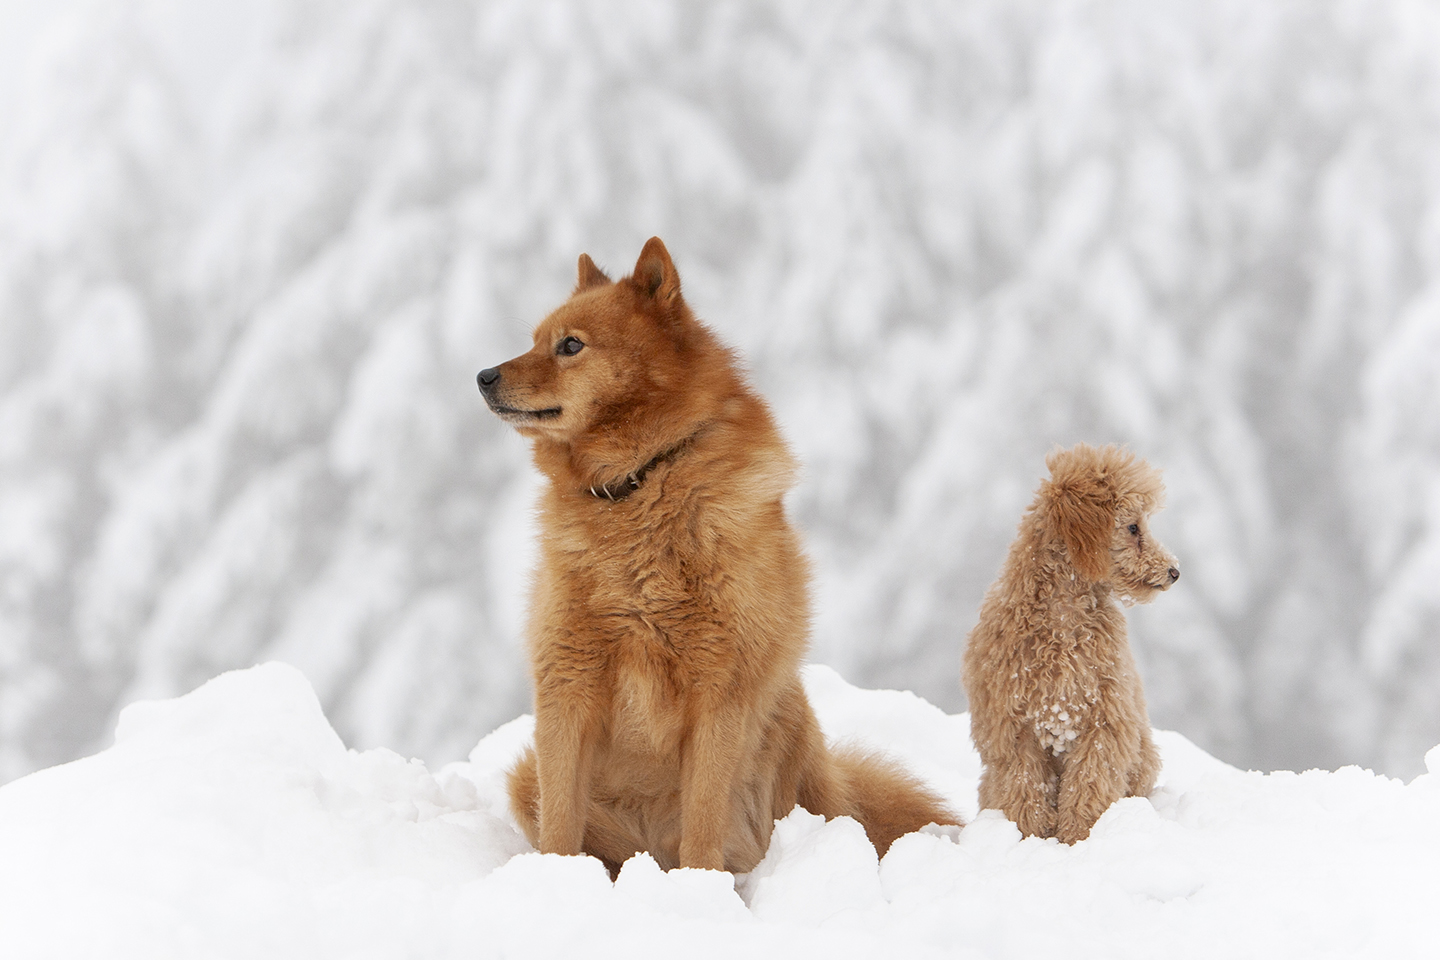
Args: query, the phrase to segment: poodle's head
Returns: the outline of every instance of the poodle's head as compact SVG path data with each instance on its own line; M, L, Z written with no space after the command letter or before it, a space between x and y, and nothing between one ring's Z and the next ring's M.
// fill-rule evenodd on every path
M1144 603L1179 580L1178 560L1149 532L1149 516L1164 504L1164 488L1159 471L1114 444L1099 449L1083 443L1070 449L1053 451L1045 460L1052 475L1040 488L1041 521L1048 529L1050 536L1062 540L1077 574L1092 582L1105 582L1123 598Z

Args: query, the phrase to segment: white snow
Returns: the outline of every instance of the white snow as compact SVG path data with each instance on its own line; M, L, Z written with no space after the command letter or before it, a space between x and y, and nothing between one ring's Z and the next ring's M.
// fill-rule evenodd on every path
M533 853L504 814L503 772L531 735L524 716L486 736L465 761L433 772L386 749L347 750L326 720L312 687L296 668L273 663L220 676L182 698L131 705L121 714L113 746L97 755L41 771L0 788L0 956L10 958L303 958L879 956L992 958L1315 957L1416 957L1435 950L1440 856L1440 746L1426 755L1427 772L1407 784L1353 767L1299 774L1243 772L1214 759L1176 733L1156 732L1165 767L1153 798L1120 800L1102 817L1088 840L1072 846L1021 836L1001 815L974 811L978 764L964 715L950 717L912 694L854 689L827 667L807 668L807 688L830 737L863 740L901 756L972 819L963 831L935 829L903 837L879 863L858 824L843 818L828 823L799 809L778 824L767 858L747 877L687 869L663 873L647 855L631 859L613 884L598 861Z

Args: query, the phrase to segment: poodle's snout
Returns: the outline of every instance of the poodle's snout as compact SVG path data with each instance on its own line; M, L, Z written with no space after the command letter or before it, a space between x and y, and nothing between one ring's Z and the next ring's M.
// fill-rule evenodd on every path
M498 368L487 368L481 370L477 375L477 384L482 392L487 392L500 378L500 372Z
M1172 566L1168 568L1168 573L1169 579L1172 584L1178 580L1180 575L1178 568Z

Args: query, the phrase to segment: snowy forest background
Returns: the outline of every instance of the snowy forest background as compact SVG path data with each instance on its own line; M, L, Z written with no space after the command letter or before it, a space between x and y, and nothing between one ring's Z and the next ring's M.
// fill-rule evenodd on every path
M1171 498L1155 529L1183 562L1179 587L1130 617L1155 722L1242 766L1302 768L1356 762L1408 778L1440 731L1440 6L1418 0L1216 0L600 3L564 0L77 1L7 56L0 107L0 781L98 749L127 701L178 694L227 669L280 658L305 671L346 743L450 761L529 704L520 640L537 484L522 441L482 408L473 373L527 349L529 327L568 293L580 251L622 274L652 233L666 239L696 311L742 352L806 467L791 503L817 567L814 658L861 685L904 687L957 711L960 649L1053 444L1120 441L1165 470Z

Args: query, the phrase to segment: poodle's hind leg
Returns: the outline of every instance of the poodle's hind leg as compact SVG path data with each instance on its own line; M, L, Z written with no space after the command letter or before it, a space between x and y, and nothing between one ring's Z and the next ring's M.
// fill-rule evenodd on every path
M1059 787L1057 839L1069 844L1085 839L1094 824L1113 802L1127 794L1131 772L1139 767L1136 750L1123 747L1109 729L1099 728L1075 741L1067 756Z
M1127 796L1148 797L1153 790L1161 767L1161 760L1157 749L1154 744L1148 726L1140 729L1138 762L1131 770L1129 779Z
M1053 837L1057 826L1056 789L1057 785L1051 758L1030 729L1015 722L1012 736L1003 739L1006 748L1003 752L991 751L983 758L984 764L979 787L980 808L1002 810L1019 828L1024 836Z

